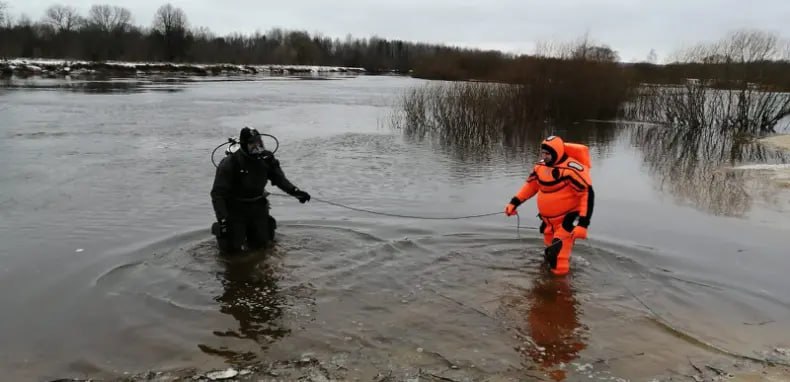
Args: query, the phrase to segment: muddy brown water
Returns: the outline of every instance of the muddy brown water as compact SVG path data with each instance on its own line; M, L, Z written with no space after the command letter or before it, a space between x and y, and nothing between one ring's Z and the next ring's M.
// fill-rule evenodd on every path
M690 361L727 366L748 363L714 349L790 363L781 349L790 348L790 249L790 188L770 182L765 172L737 169L738 165L787 163L786 153L755 143L738 144L720 139L702 142L665 129L629 123L586 123L558 128L554 132L591 146L596 203L589 240L576 244L570 277L555 280L540 270L542 239L537 235L534 201L520 207L521 229L517 232L515 219L502 215L466 220L420 220L371 215L313 201L303 206L291 198L272 197L272 212L280 224L276 249L231 259L219 258L208 229L213 219L209 195L214 172L210 151L246 124L278 137L282 145L277 154L290 181L321 199L384 212L426 216L462 216L501 211L529 173L539 141L521 147L466 151L410 139L387 127L392 108L402 91L423 82L399 77L360 77L313 80L281 78L250 81L116 81L98 84L52 80L6 80L0 93L0 366L4 380L49 380L59 378L116 378L149 370L192 368L201 371L309 356L326 361L348 379L370 380L389 371L402 378L421 369L459 380L493 378L565 380L644 380L688 373Z

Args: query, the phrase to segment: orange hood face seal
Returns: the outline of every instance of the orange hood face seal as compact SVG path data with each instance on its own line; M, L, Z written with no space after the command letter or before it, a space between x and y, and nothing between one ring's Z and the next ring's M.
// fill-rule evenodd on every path
M555 136L549 136L543 141L541 145L541 149L548 151L552 156L552 161L544 164L548 165L552 165L565 156L564 142L561 137Z

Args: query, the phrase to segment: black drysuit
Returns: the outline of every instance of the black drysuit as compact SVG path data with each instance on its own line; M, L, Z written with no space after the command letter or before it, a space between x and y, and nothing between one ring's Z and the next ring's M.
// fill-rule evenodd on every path
M248 249L262 248L273 240L277 222L270 216L267 194L264 189L268 181L290 195L298 196L300 192L286 177L272 153L267 151L258 157L251 156L240 150L223 158L217 168L214 183L210 194L213 206L218 222L227 221L227 233L220 232L220 223L215 223L211 230L217 237L220 250L224 252L236 252L241 250L246 238Z

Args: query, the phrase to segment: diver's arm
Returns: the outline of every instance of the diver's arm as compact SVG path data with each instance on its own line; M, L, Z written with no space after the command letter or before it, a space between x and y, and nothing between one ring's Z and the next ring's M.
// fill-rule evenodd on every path
M228 218L227 200L231 195L233 170L232 162L233 158L229 157L225 157L220 163L217 168L212 189L210 193L213 207L218 221L222 221Z
M579 213L579 226L586 228L589 226L594 207L594 199L595 199L593 187L589 176L589 172L585 170L580 171L574 168L564 169L572 187L581 193L577 210Z
M517 213L516 210L518 206L536 194L538 190L538 180L536 172L534 170L528 177L526 182L506 206L505 209L505 215L511 216Z
M272 155L266 159L268 165L270 169L268 176L271 183L290 195L295 196L299 189L295 186L288 180L280 166L279 161Z
M580 199L579 210L579 226L586 228L588 228L593 214L594 204L594 191L592 185L586 187L586 191Z
M287 178L281 168L278 161L272 156L268 159L270 167L270 173L269 178L274 186L275 185L290 195L296 197L300 203L305 203L311 199L311 196L306 192L293 185Z
M533 197L538 191L538 181L537 174L534 170L527 179L525 183L512 199L510 203L517 207L522 203L527 200Z

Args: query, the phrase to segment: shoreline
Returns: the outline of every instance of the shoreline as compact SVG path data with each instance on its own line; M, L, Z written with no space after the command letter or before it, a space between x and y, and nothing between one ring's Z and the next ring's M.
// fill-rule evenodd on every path
M75 60L17 58L0 60L0 78L15 76L22 77L41 76L51 78L62 78L72 76L107 75L115 75L132 76L158 74L174 74L204 76L239 75L278 75L301 74L323 75L330 74L348 74L352 75L371 74L366 69L359 67L349 67L306 65L241 65L225 63L206 64L188 63L108 61L98 62Z
M229 365L223 368L208 370L202 370L192 367L110 376L98 380L126 382L142 382L146 381L167 382L201 382L224 381L246 382L263 381L292 381L321 382L352 380L368 380L379 381L416 381L420 380L435 381L457 381L482 379L504 381L519 381L524 379L549 381L557 377L543 370L526 368L489 373L455 365L450 367L435 367L377 368L361 372L340 359L319 359L307 353L298 359L267 362L261 361L244 366ZM699 380L722 380L726 376L728 380L735 382L765 382L784 381L790 369L780 365L767 365L756 363L732 360L728 362L696 359L693 363L689 358L689 364L668 369L667 374L652 377L653 381L672 381L679 375ZM579 371L569 376L573 378L620 381L628 379L608 373L599 374L585 374L584 369L591 366L576 366L569 364L565 368ZM89 382L96 379L61 378L55 381Z

